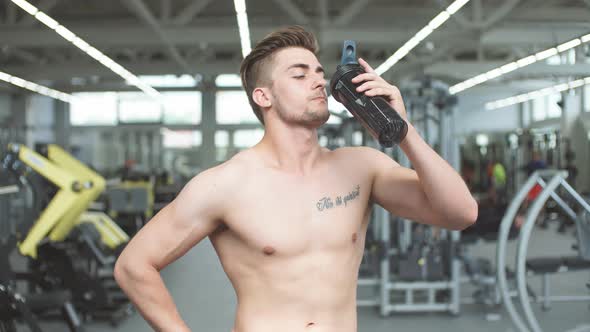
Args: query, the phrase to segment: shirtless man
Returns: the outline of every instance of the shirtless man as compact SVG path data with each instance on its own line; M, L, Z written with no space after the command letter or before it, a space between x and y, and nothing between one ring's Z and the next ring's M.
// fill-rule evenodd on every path
M237 295L237 304L234 332L353 332L357 330L356 294L358 273L372 204L379 204L395 215L445 228L459 230L471 225L477 218L477 205L460 176L423 141L411 124L401 147L413 164L415 171L403 167L378 150L365 147L343 148L331 151L318 145L317 129L327 121L329 116L325 87L324 71L317 59L315 37L300 27L290 27L272 33L263 39L243 61L241 69L243 84L255 113L265 126L265 135L258 144L218 166L205 171L193 178L170 204L156 215L130 242L118 260L115 269L116 280L149 324L157 331L190 331L180 315L158 272L208 236ZM406 113L399 90L376 75L367 62L359 60L368 73L355 78L368 96L383 95L405 119Z

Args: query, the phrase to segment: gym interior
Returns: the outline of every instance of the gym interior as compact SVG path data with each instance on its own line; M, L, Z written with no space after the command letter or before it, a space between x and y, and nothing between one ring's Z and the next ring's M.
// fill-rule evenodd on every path
M57 0L4 0L0 6L0 331L145 331L151 329L113 278L113 266L126 243L178 194L192 177L259 143L265 131L251 109L239 75L240 62L263 36L284 25L301 25L316 35L320 48L318 58L329 82L340 64L345 39L356 42L356 54L366 60L380 76L401 90L410 121L423 139L461 175L479 205L477 223L459 232L433 227L395 216L379 206L372 208L357 285L358 331L403 331L590 331L590 0L216 0L113 0L91 1ZM204 240L160 273L183 318L193 331L232 331L237 297L208 238ZM366 146L382 151L406 168L413 165L398 145L384 147L341 102L329 98L330 119L318 129L319 145L331 150L353 146Z

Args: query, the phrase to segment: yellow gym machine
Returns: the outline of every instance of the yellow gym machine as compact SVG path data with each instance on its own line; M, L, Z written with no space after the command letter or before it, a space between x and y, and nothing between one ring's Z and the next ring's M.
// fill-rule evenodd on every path
M21 254L31 258L30 266L38 284L44 285L43 290L47 291L57 288L71 289L74 297L74 304L86 317L110 319L113 324L128 314L131 306L112 278L112 269L118 253L129 240L129 236L105 213L87 211L88 207L105 189L105 179L56 145L39 145L36 151L19 144L9 144L7 154L3 159L3 167L23 179L20 183L34 183L27 178L41 177L47 184L35 190L38 199L48 201L37 218L23 223L17 231L17 245ZM47 197L43 197L45 192L50 192Z
M87 212L88 207L100 194L105 188L105 179L56 145L44 145L44 156L22 145L10 144L8 150L14 154L14 159L20 161L56 186L59 190L18 245L21 254L35 258L37 257L37 247L41 241L47 238L51 241L63 241L73 229L83 223L91 223L101 235L101 240L107 247L114 249L128 241L129 237L122 231L118 225L105 214L100 212ZM26 172L20 176L26 176Z

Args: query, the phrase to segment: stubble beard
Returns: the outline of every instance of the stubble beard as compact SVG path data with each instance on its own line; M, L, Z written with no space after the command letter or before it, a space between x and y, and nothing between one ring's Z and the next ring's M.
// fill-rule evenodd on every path
M286 108L282 104L278 99L276 103L277 107L277 111L279 118L280 118L287 123L299 125L307 127L318 127L322 125L328 121L330 114L326 108L307 108L301 115L296 115L290 114Z

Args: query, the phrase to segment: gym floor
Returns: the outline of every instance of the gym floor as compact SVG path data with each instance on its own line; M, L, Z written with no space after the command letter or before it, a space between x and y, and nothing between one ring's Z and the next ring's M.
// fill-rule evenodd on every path
M162 275L173 296L184 319L194 331L221 332L230 332L233 324L236 301L232 287L225 275L210 242L205 240L186 255L163 271ZM375 308L358 308L358 331L380 332L403 331L516 331L503 308L491 308L477 304L467 304L461 306L461 315L456 317L446 314L414 313L395 314L383 319ZM590 308L588 302L553 303L550 311L544 312L535 304L535 312L544 331L562 331L575 332L590 331ZM548 230L535 229L533 239L529 248L530 257L571 254L570 248L574 240L571 229L565 234L557 233L553 224ZM558 274L551 278L551 289L552 295L590 294L585 285L590 281L588 271ZM89 323L86 328L88 332L109 331L123 331L127 332L150 331L149 327L138 313L123 321L116 329L105 323ZM495 244L479 243L470 247L470 255L494 259ZM65 331L63 323L52 322L42 324L49 331ZM464 284L462 288L462 298L469 298L473 290L469 284ZM529 285L535 289L540 286L540 278L534 277ZM515 243L511 243L510 252L515 252ZM29 331L23 327L18 331Z

